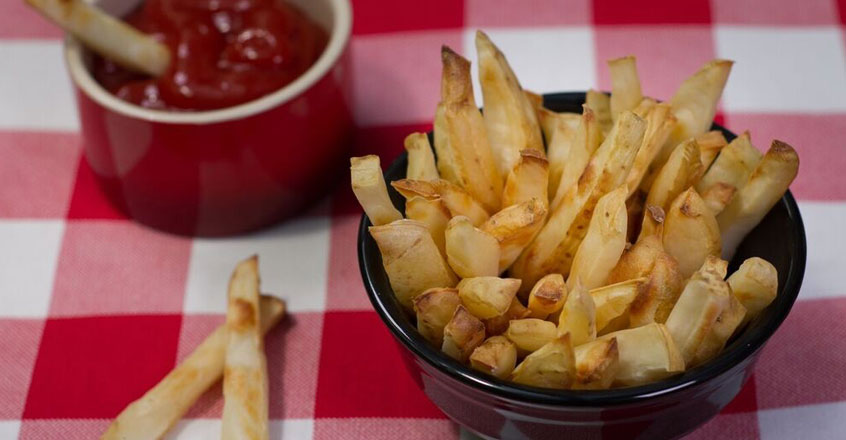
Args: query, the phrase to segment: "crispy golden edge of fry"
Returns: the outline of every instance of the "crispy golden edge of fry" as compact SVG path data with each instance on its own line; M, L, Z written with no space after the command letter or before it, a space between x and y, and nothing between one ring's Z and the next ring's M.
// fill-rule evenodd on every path
M415 132L408 135L404 141L404 147L408 154L408 163L406 175L407 179L430 181L440 179L432 149L428 139L428 136L424 133Z
M600 340L575 347L576 371L575 379L572 386L573 389L608 389L614 381L619 361L619 353L616 337L611 337L610 339Z
M549 162L542 151L531 149L525 149L520 152L520 159L508 175L503 189L502 208L510 206L533 199L535 199L548 204L548 184Z
M102 440L139 440L162 437L190 408L199 397L223 376L224 362L227 342L225 325L220 325L190 353L186 358L140 398L127 406L113 421L101 437ZM278 298L264 294L260 298L260 325L262 333L266 333L285 316L285 303Z
M565 389L569 387L575 375L575 356L569 334L565 334L555 338L529 355L515 368L510 377L512 381L525 385L556 389Z
M610 108L610 97L604 93L591 89L586 92L586 105L592 109L596 116L598 124L604 136L609 133L613 125L613 121Z
M511 304L506 312L502 315L489 319L483 320L488 335L499 335L505 332L511 320L527 318L531 313L516 297L512 299Z
M661 151L676 124L676 120L668 103L652 104L647 113L643 116L647 123L647 127L642 144L636 155L634 163L625 183L629 189L629 196L633 195L639 188L645 176ZM643 102L649 102L645 98Z
M520 286L522 280L510 278L501 278L494 276L482 276L484 277L465 278L460 281L457 286L462 303L467 310L479 319L489 319L506 313Z
M221 420L221 438L226 439L267 439L269 435L268 426L268 385L266 361L259 323L259 280L257 255L240 262L234 272L230 281L226 322L227 342L224 369L223 387L224 405Z
M475 104L470 75L470 61L458 54L448 46L443 45L441 49L442 67L441 94L441 102L446 103L466 103L475 107Z
M417 326L418 330L425 339L438 348L442 346L444 328L454 314L456 309L461 303L458 294L458 290L454 288L433 288L425 291L413 299L413 306L417 321Z
M702 167L703 170L707 170L713 162L719 153L728 143L721 131L717 130L712 130L695 137L695 139L700 148Z
M636 58L632 55L610 60L607 62L611 79L612 91L610 98L610 109L613 121L624 111L629 110L634 110L641 102L643 98L639 79L636 66Z
M708 208L715 217L721 213L732 199L736 191L736 187L720 182L718 182L707 189L702 195L703 200Z
M382 225L402 218L401 214L394 206L388 194L386 185L380 164L379 157L374 155L350 158L350 168L351 184L353 192L368 217L374 225Z
M663 232L663 241L664 249L678 262L682 277L687 278L699 269L709 256L719 256L721 252L721 244L720 231L715 217L694 188L690 187L679 195L671 204L665 218Z
M770 262L758 257L753 257L744 261L738 269L729 277L727 281L732 290L732 294L740 301L747 311L745 322L755 317L776 298L778 290L778 274L776 269Z
M648 282L648 278L641 277L589 290L593 300L595 309L597 334L606 334L609 330L607 328L611 322L618 318L622 318L624 325L628 323L628 314L630 309Z
M674 199L682 192L694 183L701 175L702 168L700 150L695 140L691 138L676 147L657 175L648 194L645 204L646 207L660 207L665 213ZM645 215L640 234L653 234L657 225L652 216Z
M442 347L442 351L449 356L462 362L466 361L478 345L482 343L485 337L485 327L483 323L466 309L463 305L457 306L453 316L444 328L444 339Z
M516 365L517 355L517 350L513 343L503 336L491 336L474 350L469 359L472 368L490 375L503 379L508 377L514 369Z
M559 310L563 305L567 298L568 293L566 284L561 274L548 274L539 280L531 289L528 299L528 308L531 313L530 316L536 318L544 319L549 315Z
M500 273L499 269L500 252L499 241L490 234L473 226L470 220L463 216L456 216L449 221L444 232L447 262L457 275L462 278L469 278L487 276L496 276Z
M514 263L521 253L534 239L543 226L547 212L547 208L541 201L532 199L503 209L492 216L480 226L482 230L489 233L499 241L500 247L500 262L499 269L501 273Z
M617 338L619 360L617 372L613 386L631 386L653 382L668 377L685 370L685 363L665 325L657 323L653 323L639 327L621 330L599 337L597 341Z
M756 167L760 162L763 156L752 144L749 132L747 131L738 136L727 145L720 150L720 154L716 157L708 170L696 184L697 191L703 193L713 186L721 183L740 189L746 182Z
M700 365L716 356L725 346L727 342L738 329L744 321L746 309L735 296L731 296L728 305L718 317L716 321L698 348L690 364L692 366Z

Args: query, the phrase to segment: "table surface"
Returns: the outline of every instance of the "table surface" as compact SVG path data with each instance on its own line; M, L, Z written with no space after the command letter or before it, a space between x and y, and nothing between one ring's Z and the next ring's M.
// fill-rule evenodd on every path
M456 438L463 434L418 391L401 365L397 348L369 304L360 280L354 247L360 212L346 186L302 217L253 235L223 239L188 239L156 232L127 220L103 199L82 153L75 106L60 53L61 34L17 0L8 0L0 17L0 396L0 438L94 438L123 407L153 385L223 320L227 277L237 260L257 252L261 257L263 289L286 298L292 314L267 339L272 429L274 438ZM749 129L758 148L765 149L774 137L792 144L802 156L800 175L791 188L798 199L808 234L808 263L803 288L792 312L764 350L754 376L731 406L689 438L835 439L846 431L846 283L845 279L846 159L842 138L846 129L846 49L844 45L845 3L826 0L703 0L644 2L612 0L576 1L438 0L411 2L369 0L354 2L355 20L351 51L355 82L356 153L379 153L387 164L401 149L402 138L413 130L428 130L437 99L440 67L439 46L445 43L475 60L472 35L476 28L484 28L505 53L525 87L539 92L609 88L605 59L636 54L644 93L666 100L683 78L714 56L736 60L717 119L736 132ZM219 384L205 394L172 433L179 438L216 438L222 405Z

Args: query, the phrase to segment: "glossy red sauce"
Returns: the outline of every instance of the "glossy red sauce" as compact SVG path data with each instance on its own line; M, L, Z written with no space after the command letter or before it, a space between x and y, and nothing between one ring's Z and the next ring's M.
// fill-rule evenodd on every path
M317 60L327 43L327 33L296 8L279 0L147 0L141 7L126 18L128 22L143 32L153 35L169 46L173 57L168 71L158 79L125 70L109 61L98 57L93 62L93 76L109 91L124 100L152 109L207 110L237 105L260 97L287 85L302 74Z

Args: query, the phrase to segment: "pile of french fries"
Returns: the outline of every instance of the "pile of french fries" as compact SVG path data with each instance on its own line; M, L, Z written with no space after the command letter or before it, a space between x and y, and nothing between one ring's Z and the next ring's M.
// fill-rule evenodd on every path
M434 154L425 134L413 133L404 140L408 156L407 177L390 183L405 199L405 219L390 201L378 156L351 158L352 189L373 225L369 230L378 247L396 299L415 317L421 335L447 355L483 373L525 385L557 389L600 389L640 385L672 376L715 357L732 337L775 298L779 284L775 267L761 258L749 258L726 280L727 263L742 240L780 199L798 172L798 156L791 146L776 140L763 156L744 133L729 143L719 131L709 131L733 62L714 59L684 81L670 101L659 102L642 94L634 56L608 61L612 86L611 95L589 90L582 114L555 113L543 107L541 97L523 89L503 54L481 30L475 36L484 109L483 115L474 101L469 61L444 46L441 97L434 116Z
M259 294L258 258L254 256L239 263L230 279L226 323L215 330L184 360L143 396L126 407L111 424L101 438L105 440L160 439L183 416L198 398L222 377L224 402L221 439L268 439L268 382L263 336L285 316L285 303L275 296Z

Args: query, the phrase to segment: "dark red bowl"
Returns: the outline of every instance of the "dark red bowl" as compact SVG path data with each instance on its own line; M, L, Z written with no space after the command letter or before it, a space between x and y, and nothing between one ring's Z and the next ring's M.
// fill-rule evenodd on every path
M405 313L393 294L376 245L366 230L371 224L364 215L359 229L358 248L360 268L365 286L372 304L399 344L408 370L422 390L447 416L467 429L485 438L671 439L683 436L711 419L737 395L752 372L761 349L787 316L799 292L806 264L806 243L803 223L794 197L788 192L741 244L730 266L733 272L745 258L756 256L767 259L779 270L779 290L776 300L730 342L724 351L711 361L677 376L643 386L599 391L558 391L519 385L485 375L468 368L431 347L417 332L412 317ZM559 93L544 96L544 106L557 111L580 112L585 93ZM407 158L403 153L386 171L386 180L391 181L405 177ZM403 198L390 188L391 196L398 209L403 209ZM715 124L714 128L722 131L728 139L734 139L734 134Z

